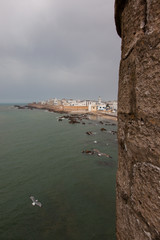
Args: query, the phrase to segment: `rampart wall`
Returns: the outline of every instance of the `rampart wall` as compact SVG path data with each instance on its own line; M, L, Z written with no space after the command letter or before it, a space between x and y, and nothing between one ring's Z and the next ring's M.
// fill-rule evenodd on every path
M88 106L62 106L62 109L65 111L88 111Z
M117 176L117 240L156 240L160 239L160 0L116 0L115 5L115 19L117 31L122 40L121 51L122 50L119 74L118 111L118 130L119 160Z

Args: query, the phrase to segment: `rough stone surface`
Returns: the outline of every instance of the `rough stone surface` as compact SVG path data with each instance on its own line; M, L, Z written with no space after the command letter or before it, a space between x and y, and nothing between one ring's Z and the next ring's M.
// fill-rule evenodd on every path
M138 163L133 166L133 176L131 190L131 203L136 212L137 210L143 218L149 225L152 230L153 231L159 228L160 222L160 178L160 168L153 165L152 164L143 162L144 163Z
M122 54L120 66L119 77L118 110L118 131L119 153L119 159L117 177L117 240L156 240L160 239L160 0L115 0L115 19L117 31L122 39Z

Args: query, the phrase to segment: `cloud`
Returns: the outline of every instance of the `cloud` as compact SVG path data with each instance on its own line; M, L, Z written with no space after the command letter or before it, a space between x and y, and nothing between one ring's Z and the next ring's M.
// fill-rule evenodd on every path
M26 1L16 0L4 0L0 10L0 25L1 29L0 36L0 49L1 53L0 60L0 76L1 84L0 95L1 101L5 101L5 97L4 90L8 89L10 96L6 94L6 98L14 99L14 95L11 90L18 96L22 97L36 100L35 97L42 100L42 96L46 99L50 97L70 97L95 98L99 95L106 99L114 99L117 97L118 75L118 68L120 56L120 40L117 35L115 30L113 12L113 0L83 0L79 1L71 0L30 0Z

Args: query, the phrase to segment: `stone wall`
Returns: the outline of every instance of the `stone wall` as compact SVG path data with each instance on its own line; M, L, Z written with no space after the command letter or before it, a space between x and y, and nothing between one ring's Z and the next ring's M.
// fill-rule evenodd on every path
M62 106L62 109L65 111L88 111L88 106Z
M118 112L118 130L119 152L119 160L117 176L117 240L156 240L160 239L160 0L116 0L115 5L115 19L117 31L122 39L122 50L119 74Z

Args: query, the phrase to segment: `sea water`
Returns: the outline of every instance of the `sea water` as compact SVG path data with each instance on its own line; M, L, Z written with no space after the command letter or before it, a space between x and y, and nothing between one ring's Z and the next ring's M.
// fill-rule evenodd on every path
M67 118L62 121L57 121L60 114L47 112L40 110L19 110L7 105L0 105L0 212L0 240L115 240L115 189L117 161L117 138L111 131L116 130L117 126L107 125L102 125L99 118L82 121L86 124L69 124ZM88 155L81 152L84 150L91 150L95 148L102 152L109 154L113 158L100 157L96 155ZM43 207L33 206L29 197L32 195L42 203ZM90 130L95 134L89 135L85 133ZM108 131L100 131L103 126Z

